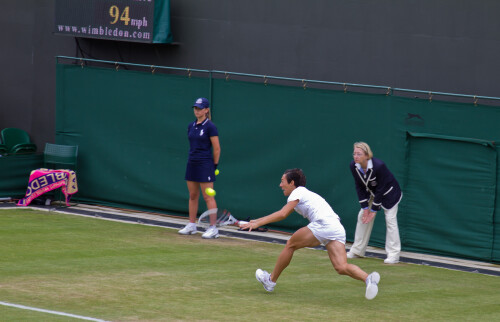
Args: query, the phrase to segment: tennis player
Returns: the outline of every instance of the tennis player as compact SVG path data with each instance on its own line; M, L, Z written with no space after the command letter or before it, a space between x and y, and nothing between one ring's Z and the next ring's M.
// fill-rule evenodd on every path
M342 275L346 275L365 282L366 286L365 297L370 300L377 296L380 277L379 273L375 272L368 274L357 266L347 262L345 247L346 236L344 228L340 222L339 217L322 197L306 188L306 177L301 169L290 169L285 171L281 179L280 187L288 198L287 203L283 208L267 216L252 220L248 224L242 225L242 228L252 230L264 225L282 220L288 217L294 210L310 221L308 225L297 230L291 237L279 256L271 274L261 269L257 269L256 278L264 287L266 291L272 292L281 273L290 263L295 251L301 248L324 245L335 270Z
M179 234L187 235L196 234L197 232L196 218L198 210L200 191L201 190L208 209L216 209L217 205L214 197L206 194L205 190L213 187L215 179L215 173L219 160L221 151L217 128L211 121L209 117L210 110L209 101L205 98L198 98L193 105L193 109L196 120L188 125L188 137L190 144L189 156L185 176L189 193L189 222L183 229L179 230ZM202 236L207 239L219 237L218 230L214 224L208 228Z

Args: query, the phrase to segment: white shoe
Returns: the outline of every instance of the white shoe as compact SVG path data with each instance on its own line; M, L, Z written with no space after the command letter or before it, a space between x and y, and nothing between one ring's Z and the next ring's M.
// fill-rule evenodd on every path
M347 258L350 259L356 258L360 258L362 257L358 255L351 252L348 252L347 254Z
M218 238L219 236L218 230L215 226L211 226L205 231L206 232L202 234L202 238L207 239L211 239Z
M256 279L262 284L266 291L271 292L273 291L275 286L276 286L276 283L271 281L270 279L270 275L267 271L259 269L257 269L256 272Z
M384 262L386 264L395 264L399 263L399 259L395 258L391 258L389 257L385 259Z
M366 291L365 295L366 299L370 300L376 297L376 296L378 292L378 284L380 281L380 276L378 272L374 272L370 274L369 274L366 280Z
M182 229L178 231L179 234L184 235L189 235L196 234L197 232L197 228L196 224L192 223L189 223Z

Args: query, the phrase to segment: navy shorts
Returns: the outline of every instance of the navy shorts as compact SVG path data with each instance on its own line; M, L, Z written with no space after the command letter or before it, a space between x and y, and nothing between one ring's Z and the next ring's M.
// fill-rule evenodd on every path
M215 182L215 169L212 159L207 161L200 161L194 162L188 161L186 169L185 179L186 181L201 182Z

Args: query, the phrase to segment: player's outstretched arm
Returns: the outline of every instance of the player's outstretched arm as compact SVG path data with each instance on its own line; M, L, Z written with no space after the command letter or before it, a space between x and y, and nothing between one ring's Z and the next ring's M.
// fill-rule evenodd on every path
M246 224L240 226L243 229L249 229L249 231L256 229L261 226L271 223L283 220L289 216L293 212L299 201L295 200L296 201L291 201L286 204L283 208L269 215L256 219L252 220Z

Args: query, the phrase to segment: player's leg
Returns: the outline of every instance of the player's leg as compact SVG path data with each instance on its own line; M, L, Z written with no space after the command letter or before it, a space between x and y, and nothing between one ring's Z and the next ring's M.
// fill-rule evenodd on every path
M335 269L339 274L343 275L347 275L351 277L365 282L366 288L365 297L370 300L375 298L378 293L378 284L380 281L380 277L379 273L375 272L368 274L356 265L348 263L346 254L345 249L345 245L339 241L333 240L325 246L328 252L331 261Z
M276 282L282 272L289 264L293 256L295 250L306 247L315 247L320 245L320 243L308 227L303 227L295 232L292 236L287 242L284 249L283 249L278 258L270 278L272 282Z
M348 263L345 249L345 245L338 241L334 240L325 245L327 250L328 254L333 266L338 273L342 275L347 275L353 278L358 280L365 281L368 275L367 273L357 266L353 264Z

